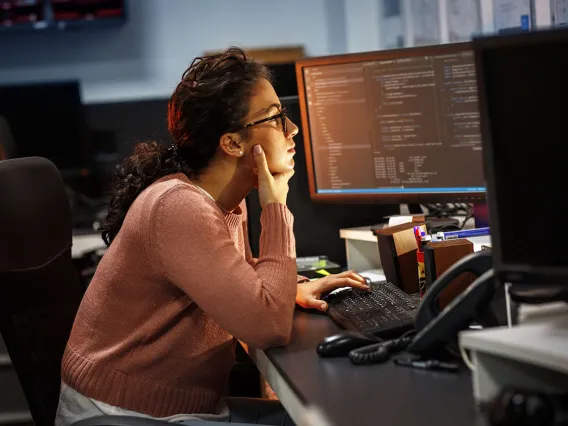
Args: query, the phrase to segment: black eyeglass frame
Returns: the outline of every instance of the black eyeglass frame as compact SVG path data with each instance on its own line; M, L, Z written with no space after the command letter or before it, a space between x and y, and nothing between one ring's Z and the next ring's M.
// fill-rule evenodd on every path
M243 125L243 129L247 128L270 121L280 119L282 123L282 129L285 135L287 132L287 120L286 109L287 108L283 107L278 114L273 115L260 120L255 121L244 126Z

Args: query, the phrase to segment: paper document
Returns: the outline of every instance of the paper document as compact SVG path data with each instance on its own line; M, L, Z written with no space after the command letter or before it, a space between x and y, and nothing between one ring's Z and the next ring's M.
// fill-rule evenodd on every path
M436 44L440 43L440 33L438 0L412 0L410 4L411 18L411 24L412 22L414 45L416 46Z
M568 0L551 0L551 21L553 26L564 26L568 25Z
M481 31L480 0L447 0L447 12L449 31L449 38L450 42L467 41L471 39L472 35L480 33Z
M496 32L502 32L508 30L528 30L532 29L532 18L531 0L494 0L493 5L495 28Z
M388 226L390 227L406 223L409 223L413 221L413 216L409 215L403 215L399 216L393 216L389 218Z

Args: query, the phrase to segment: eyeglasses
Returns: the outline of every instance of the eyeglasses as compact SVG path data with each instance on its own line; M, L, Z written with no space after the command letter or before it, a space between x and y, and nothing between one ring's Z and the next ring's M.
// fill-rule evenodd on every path
M280 119L282 124L282 129L285 135L287 132L287 121L286 108L282 108L278 114L271 116L265 118L248 124L243 127L243 128L247 128L266 122L274 120Z

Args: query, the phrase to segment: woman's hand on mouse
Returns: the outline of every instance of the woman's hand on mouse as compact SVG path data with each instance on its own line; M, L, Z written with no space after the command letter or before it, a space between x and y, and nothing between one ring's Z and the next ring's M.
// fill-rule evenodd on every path
M265 154L260 145L255 145L253 149L255 160L257 168L253 169L258 176L258 186L259 198L262 209L269 204L275 202L286 204L287 196L289 188L288 182L294 173L293 169L286 173L279 173L274 175L273 176L269 170Z
M298 284L297 288L296 303L303 308L320 310L325 312L328 307L327 303L321 300L322 295L326 294L338 288L346 287L350 287L366 291L370 291L370 287L367 285L367 281L360 275L352 271L348 271L337 274L330 275L316 280Z

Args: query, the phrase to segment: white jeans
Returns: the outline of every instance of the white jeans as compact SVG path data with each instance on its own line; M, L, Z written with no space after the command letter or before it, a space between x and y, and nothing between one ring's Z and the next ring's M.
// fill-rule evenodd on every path
M204 426L213 426L227 423L248 425L252 424L270 426L296 426L278 401L250 398L225 398L220 403L216 414L178 414L158 419L168 422L190 426L204 424ZM62 382L58 408L54 426L69 426L81 420L93 417L109 415L117 416L118 415L150 418L151 416L117 407L89 398Z

